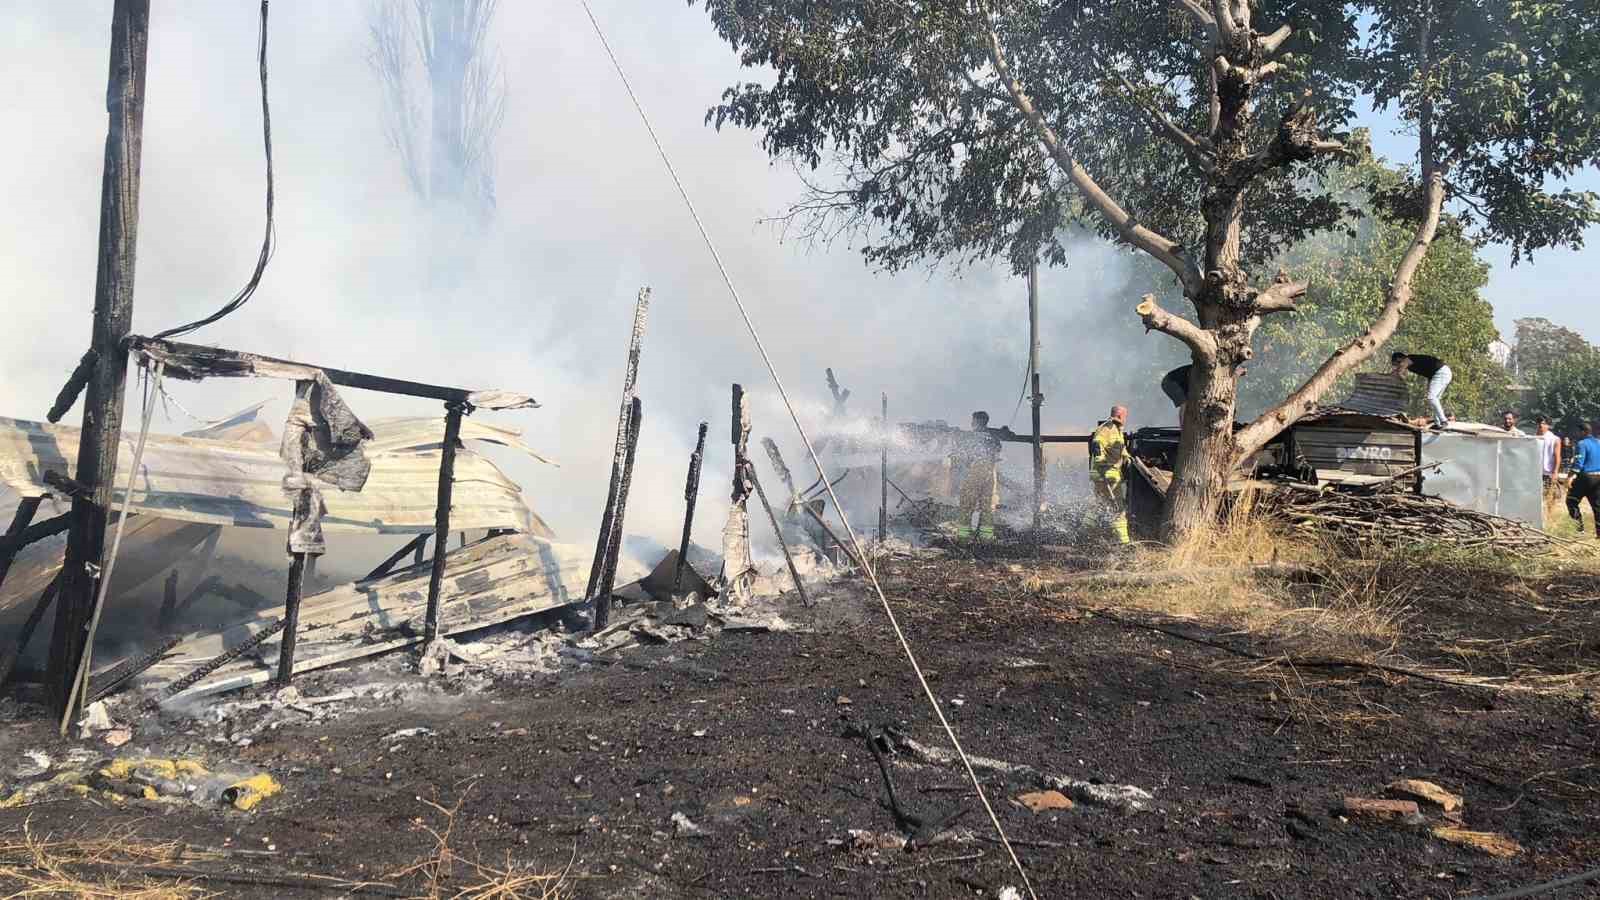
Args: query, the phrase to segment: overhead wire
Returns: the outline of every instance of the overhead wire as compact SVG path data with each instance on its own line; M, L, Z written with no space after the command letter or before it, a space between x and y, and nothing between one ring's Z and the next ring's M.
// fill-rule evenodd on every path
M1038 899L1025 869L1016 853L969 759L929 684L881 586L874 567L868 561L855 531L824 474L823 466L739 293L689 195L587 0L579 0L629 97L717 267L726 287L781 398L843 524L855 555L868 579L914 674L946 735L961 761L978 796L1029 897Z
M260 20L258 44L258 66L260 82L266 181L265 226L263 240L255 267L247 283L222 307L210 315L198 320L159 332L154 337L160 339L184 335L221 320L241 307L252 297L260 283L265 269L275 252L274 195L274 181L267 66L268 0L262 0L260 7Z

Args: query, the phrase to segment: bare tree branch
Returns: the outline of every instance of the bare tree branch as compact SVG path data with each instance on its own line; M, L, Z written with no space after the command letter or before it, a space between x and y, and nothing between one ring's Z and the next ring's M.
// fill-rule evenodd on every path
M1263 56L1271 56L1276 52L1292 33L1290 26L1286 24L1281 26L1271 34L1258 37L1256 44L1258 49Z
M1197 354L1209 358L1217 353L1217 343L1213 334L1184 318L1170 313L1159 306L1153 294L1145 294L1135 309L1146 329L1160 331L1181 341Z
M1140 90L1116 67L1096 52L1095 56L1099 66L1118 81L1131 102L1147 116L1154 132L1178 146L1202 174L1214 173L1216 166L1213 145L1209 137L1196 137L1178 125L1156 105L1145 100Z
M1280 269L1272 285L1258 293L1254 299L1254 308L1259 315L1280 312L1294 312L1298 307L1298 300L1305 295L1309 286L1306 282L1292 281L1286 271Z
M1087 202L1131 244L1148 253L1173 271L1189 296L1197 296L1202 284L1198 267L1182 256L1176 242L1140 224L1106 192L1076 160L1038 110L1018 79L1011 71L997 34L989 20L985 9L981 24L987 41L990 60L1010 96L1012 104L1023 114L1052 158L1065 172Z

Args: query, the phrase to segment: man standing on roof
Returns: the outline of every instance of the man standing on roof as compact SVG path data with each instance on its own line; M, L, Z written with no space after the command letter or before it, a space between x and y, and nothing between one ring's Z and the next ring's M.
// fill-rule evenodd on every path
M1124 429L1127 418L1127 408L1119 405L1112 407L1109 418L1100 424L1090 437L1090 476L1096 497L1104 512L1110 519L1110 529L1119 544L1128 545L1130 540L1126 508L1126 491L1124 481L1124 473L1127 463L1127 449Z
M1572 480L1568 490L1566 501L1569 516L1582 527L1580 504L1585 498L1589 504L1596 532L1596 537L1600 539L1600 440L1592 432L1577 444L1570 468ZM1600 422L1596 422L1595 429L1600 431Z
M1161 390L1173 403L1177 410L1179 428L1183 426L1183 411L1188 395L1193 364L1185 364L1166 373L1161 382ZM1241 364L1234 371L1235 381L1246 374L1246 367Z
M1413 354L1397 351L1391 354L1392 375L1398 376L1409 373L1427 380L1427 400L1434 414L1436 428L1443 429L1450 423L1442 404L1442 396L1452 381L1453 374L1449 366L1437 357L1429 355Z

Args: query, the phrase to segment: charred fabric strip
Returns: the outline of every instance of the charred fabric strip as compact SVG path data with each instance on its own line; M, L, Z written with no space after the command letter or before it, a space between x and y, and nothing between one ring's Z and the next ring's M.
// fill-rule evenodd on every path
M46 588L39 597L24 623L15 640L0 652L0 687L4 686L15 668L15 664L56 597L59 586L59 574Z
M129 658L98 678L91 681L86 702L91 703L101 699L117 690L129 681L158 662L183 640L182 637L172 637L149 653Z
M269 638L281 631L287 623L284 618L278 618L247 640L218 655L167 687L162 691L162 699L168 699L175 696L195 684L215 670L252 651Z

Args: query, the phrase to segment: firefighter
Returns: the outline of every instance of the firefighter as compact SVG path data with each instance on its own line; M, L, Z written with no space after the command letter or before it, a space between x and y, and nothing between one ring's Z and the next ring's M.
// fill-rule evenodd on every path
M1097 500L1104 515L1110 518L1110 528L1118 543L1125 545L1130 543L1126 506L1126 491L1124 483L1124 473L1127 462L1127 449L1124 428L1127 418L1127 409L1122 406L1113 406L1108 419L1101 423L1092 434L1090 442L1090 475Z
M998 499L997 466L1002 444L1000 435L1010 435L1010 428L992 429L988 428L989 414L983 410L972 414L972 432L962 436L957 449L959 461L965 464L965 472L960 485L957 530L957 536L964 538L977 537L981 540L992 540L995 536L994 514ZM976 512L978 516L978 525L975 533L972 525L972 516Z

